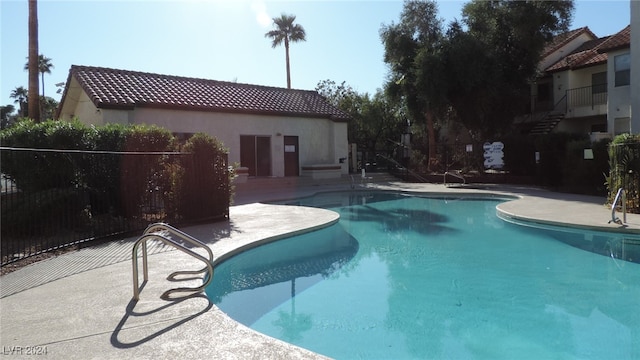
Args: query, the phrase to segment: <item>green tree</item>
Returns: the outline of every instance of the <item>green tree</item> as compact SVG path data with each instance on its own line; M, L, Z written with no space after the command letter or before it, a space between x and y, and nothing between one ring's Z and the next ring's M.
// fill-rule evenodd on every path
M14 89L10 94L10 98L14 99L14 103L19 104L18 117L23 117L27 115L26 110L27 112L28 95L28 91L23 86L19 86Z
M4 129L9 126L10 126L13 121L14 117L14 116L10 115L15 111L15 107L11 104L8 104L4 106L0 106L0 129Z
M290 69L289 46L291 42L306 41L306 34L304 28L298 24L294 24L296 16L283 14L279 17L273 18L274 29L266 33L265 37L272 39L272 49L284 43L286 55L287 88L291 89Z
M427 0L407 0L404 4L399 23L381 27L380 33L382 41L385 47L384 60L390 67L390 80L387 86L387 91L391 96L404 102L410 117L416 120L426 123L428 138L428 159L427 170L434 170L437 165L436 151L437 147L436 126L436 119L446 108L446 100L444 95L446 91L447 79L443 76L444 72L441 55L443 39L442 20L437 17L437 5L435 1Z
M399 103L393 101L387 97L385 93L381 91L377 91L371 98L366 94L360 97L359 106L361 110L361 115L359 118L357 134L362 138L358 141L364 145L366 150L374 151L378 154L382 153L388 157L394 157L401 140L401 134L406 130L406 123L403 112Z
M573 1L525 1L505 0L483 1L474 0L464 5L462 23L454 22L449 27L444 51L445 55L444 64L449 86L447 96L458 118L475 137L484 141L489 136L500 136L508 130L515 116L520 113L529 100L529 83L537 76L537 67L544 47L555 35L568 29L573 9Z
M38 25L37 0L29 0L28 3L28 72L28 80L28 110L29 116L37 122L40 122L39 95L39 89L38 76L39 72L38 53Z
M46 120L54 120L55 112L57 108L59 103L54 99L50 97L41 97L40 99L42 107L42 118Z
M38 70L41 75L42 95L41 95L44 99L45 95L44 88L45 88L44 79L44 75L46 74L50 74L52 69L54 68L53 63L52 65L51 60L53 59L45 57L44 55L40 54L38 57ZM24 68L25 70L29 70L29 62L27 62Z
M357 94L351 86L347 85L345 81L338 85L335 81L327 79L319 82L317 85L315 90L327 100L332 105L339 108L344 111L350 112L349 104Z
M357 144L358 148L364 152L384 153L388 156L392 156L397 148L400 139L400 135L405 129L404 115L400 105L388 97L381 91L377 91L372 98L367 93L363 95L356 92L348 85L343 82L339 85L330 80L324 80L317 85L316 90L333 105L348 113L351 117L348 130L349 142Z

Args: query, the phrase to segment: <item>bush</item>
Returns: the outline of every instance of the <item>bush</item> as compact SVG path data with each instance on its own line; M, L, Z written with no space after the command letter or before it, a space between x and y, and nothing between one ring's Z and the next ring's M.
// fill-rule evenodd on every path
M559 133L551 133L540 136L535 139L535 149L540 155L540 159L537 165L537 181L539 185L555 188L560 188L564 185L563 176L565 166L573 166L565 163L566 159L565 155L568 144L573 141L588 141L588 136L581 134Z
M188 141L184 149L191 153L178 153L176 138L167 130L152 126L138 125L134 126L110 125L103 127L86 126L76 122L49 121L37 124L31 121L23 121L10 128L0 131L0 141L3 146L0 165L1 177L11 180L9 188L2 195L0 212L2 245L2 262L11 261L17 253L21 257L32 255L39 251L68 245L85 240L144 229L151 221L198 221L224 218L228 216L231 191L226 149L216 140L203 134L198 134Z
M503 140L504 146L504 158L505 168L511 175L524 175L531 176L535 175L535 170L536 166L535 159L535 154L536 148L533 140L530 136L518 135L507 137Z
M149 204L155 202L156 193L164 182L165 170L168 165L169 158L160 153L169 152L176 150L176 142L173 136L168 130L153 126L136 125L127 129L124 144L124 149L127 153L121 157L122 161L116 173L119 177L119 191L120 197L119 208L125 217L132 217L140 213L140 204ZM158 154L137 154L129 152L158 152Z
M39 191L28 196L21 196L5 202L2 208L1 218L2 224L2 233L14 236L53 235L59 229L71 230L79 226L87 226L89 219L87 209L87 201L81 193L69 188L65 189L51 189Z
M52 149L45 151L23 151L4 159L1 164L2 173L13 180L19 189L26 191L35 191L79 185L80 174L78 172L81 155L59 152L54 150L65 149L87 150L91 148L91 142L90 129L76 121L70 122L48 121L40 123L35 123L30 120L24 120L19 122L14 126L0 132L0 142L2 146L31 149Z
M224 213L228 216L228 209L231 199L230 183L232 174L228 169L227 158L227 149L217 140L203 133L197 133L184 144L183 151L193 153L193 157L184 157L181 165L183 174L179 183L175 183L177 190L176 200L179 213L188 218L195 217L198 213L208 217L212 217Z
M562 167L563 190L574 193L597 195L601 195L605 196L607 192L605 184L605 179L603 175L609 170L607 147L610 141L606 139L593 143L587 139L571 141L567 144ZM593 153L593 159L584 159L584 149L592 149Z
M623 134L614 138L609 148L610 170L607 178L607 187L609 194L609 202L612 203L619 188L624 188L627 196L627 210L631 212L640 212L640 135Z
M190 139L184 147L184 151L193 153L193 159L190 155L168 154L177 150L177 140L168 130L154 126L139 125L129 126L110 124L103 127L86 126L76 121L48 121L40 123L24 120L9 128L0 132L0 142L7 147L36 149L40 150L6 152L11 156L4 156L0 169L5 176L15 182L21 192L40 193L46 190L70 188L86 190L91 212L95 215L108 214L130 218L139 218L144 213L148 214L165 207L170 214L158 214L159 218L169 215L173 218L189 218L201 212L212 214L224 207L223 213L227 213L230 200L230 174L227 168L227 151L217 140L204 134L198 134ZM206 204L197 209L192 206L203 200ZM54 151L63 150L93 150L93 152Z

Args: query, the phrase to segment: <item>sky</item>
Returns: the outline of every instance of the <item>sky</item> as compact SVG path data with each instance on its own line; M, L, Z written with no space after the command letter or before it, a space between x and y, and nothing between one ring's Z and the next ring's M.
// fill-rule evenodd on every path
M38 0L39 52L50 59L54 67L45 77L45 95L60 100L56 85L66 82L71 65L98 66L119 69L286 88L285 52L284 45L273 48L265 33L273 29L272 18L285 14L296 16L296 23L304 27L307 41L291 43L290 52L292 88L314 90L320 81L329 80L348 85L358 92L373 94L383 86L389 70L383 60L384 48L379 35L381 26L398 23L403 4L400 0L140 0L133 1L107 0ZM26 0L0 0L0 105L15 104L9 93L20 85L28 89L28 73L24 69L28 52L28 6ZM571 29L587 26L598 36L612 35L630 24L630 0L577 0ZM445 0L438 2L439 15L446 24L455 19L461 19L461 8L467 1Z

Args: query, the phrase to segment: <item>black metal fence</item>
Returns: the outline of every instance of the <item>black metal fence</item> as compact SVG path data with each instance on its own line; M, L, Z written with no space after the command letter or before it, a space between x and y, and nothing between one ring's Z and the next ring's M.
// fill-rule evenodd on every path
M230 198L229 172L226 153L205 159L189 153L122 153L61 150L0 148L1 167L0 234L1 266L44 252L98 239L141 231L151 222L164 221L176 224L221 220L228 217Z

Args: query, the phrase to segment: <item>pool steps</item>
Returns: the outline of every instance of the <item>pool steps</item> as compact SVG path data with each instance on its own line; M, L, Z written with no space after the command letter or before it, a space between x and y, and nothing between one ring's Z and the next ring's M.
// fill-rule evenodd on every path
M133 282L133 300L138 301L140 293L138 263L138 249L142 245L143 271L143 276L144 282L148 281L147 240L158 240L179 250L203 262L206 266L200 270L190 271L175 271L166 278L171 281L180 281L194 279L190 277L182 279L178 277L187 275L191 276L195 275L204 274L203 279L203 285L196 287L181 287L168 290L162 294L161 298L169 298L169 295L175 292L202 292L211 281L213 277L213 269L212 264L213 258L213 254L211 250L206 244L195 238L165 223L155 223L148 226L143 233L134 244L132 252ZM185 246L184 242L206 250L208 259ZM173 236L183 241L180 243L169 236Z

